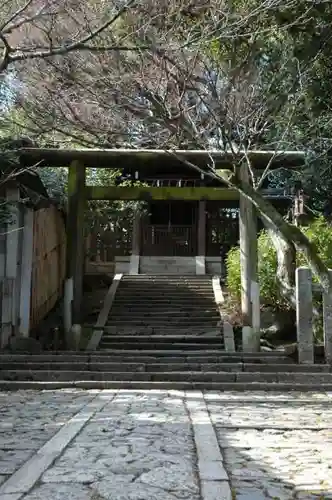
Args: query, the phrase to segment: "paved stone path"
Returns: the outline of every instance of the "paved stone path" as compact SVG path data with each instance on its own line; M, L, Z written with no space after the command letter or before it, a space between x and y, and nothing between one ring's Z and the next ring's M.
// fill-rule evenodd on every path
M332 499L332 395L324 394L273 393L268 394L250 393L241 394L237 393L217 394L208 393L205 397L212 421L216 431L220 447L222 448L226 468L229 473L235 500L289 500L294 498L303 500Z
M324 393L307 394L289 393L210 393L171 391L86 391L73 389L54 391L22 391L10 393L0 393L0 500L170 500L292 500L332 499L332 395Z

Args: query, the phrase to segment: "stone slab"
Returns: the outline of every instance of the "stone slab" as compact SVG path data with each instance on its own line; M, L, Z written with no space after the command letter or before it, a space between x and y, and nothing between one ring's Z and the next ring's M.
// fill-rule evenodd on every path
M194 425L195 439L196 446L197 452L202 461L218 461L222 459L219 446L213 429L211 430L207 425L201 424Z
M198 472L201 484L201 494L203 500L231 500L231 492L228 480L228 475L223 465L223 457L218 442L216 434L211 421L203 394L198 391L186 393L187 399L187 406L193 426L198 462Z
M60 454L62 451L79 432L86 423L93 416L95 412L102 409L109 401L109 397L102 396L98 395L65 424L51 439L6 481L0 487L0 499L2 495L14 493L26 493L31 489L41 476Z
M13 494L5 494L0 496L1 500L18 500L22 499L23 495L24 494L19 493L15 493Z
M210 460L208 461L200 459L198 463L199 472L201 481L226 481L229 479L226 471L221 460L217 461L212 461Z
M297 393L280 391L273 393L248 391L240 396L234 392L223 392L206 395L206 402L211 419L214 425L223 456L223 464L229 475L232 486L231 490L236 500L265 500L271 499L285 500L296 499L310 500L328 498L332 491L332 439L331 430L332 404L328 394L322 391Z
M203 480L201 483L201 490L202 500L232 500L232 495L230 487L228 481L207 481Z

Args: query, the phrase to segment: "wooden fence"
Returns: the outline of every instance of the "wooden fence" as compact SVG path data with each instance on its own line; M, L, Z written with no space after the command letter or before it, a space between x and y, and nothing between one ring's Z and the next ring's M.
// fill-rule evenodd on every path
M65 224L61 213L54 205L35 211L21 203L20 196L18 188L9 188L6 195L7 200L11 202L13 208L12 219L9 225L4 224L0 229L0 310L1 324L0 347L6 347L11 336L15 335L28 336L31 329L36 327L41 320L48 314L62 295L65 276L65 257L66 239Z
M89 210L86 215L86 225L85 274L114 274L115 270L115 263L118 258L123 258L128 260L131 254L132 244L132 214L129 213L125 219L120 219L110 211L111 204L105 204L105 210Z
M59 211L55 206L51 206L34 212L33 231L32 283L31 288L30 329L34 328L54 306L62 294L65 276L66 254L66 235L63 217Z
M328 293L324 292L319 285L313 284L312 279L312 274L309 268L305 267L301 267L296 270L296 305L298 356L299 363L308 364L314 363L314 333L313 329L314 319L314 306L313 293L317 293L322 295L322 309L323 331L324 353L326 363L332 363L332 291Z

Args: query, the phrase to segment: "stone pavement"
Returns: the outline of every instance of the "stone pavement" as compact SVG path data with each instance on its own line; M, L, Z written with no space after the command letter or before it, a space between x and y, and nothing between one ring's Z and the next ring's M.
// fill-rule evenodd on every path
M229 473L234 496L238 500L289 500L294 498L303 500L332 499L332 395L321 393L309 394L287 393L248 393L207 394L205 398L224 458L225 466Z
M289 393L208 393L203 396L201 392L108 390L90 391L71 389L54 391L24 391L0 393L0 500L243 500L332 499L332 395L324 393L307 394Z

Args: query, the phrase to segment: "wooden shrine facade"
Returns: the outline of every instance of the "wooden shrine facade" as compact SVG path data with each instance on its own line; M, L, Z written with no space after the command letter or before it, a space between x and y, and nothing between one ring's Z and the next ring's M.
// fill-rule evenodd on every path
M118 272L138 273L187 274L221 274L225 256L230 247L239 241L242 249L242 266L243 287L246 298L243 309L250 310L250 282L256 279L256 263L257 218L250 202L218 180L211 179L208 173L212 160L216 169L224 169L240 159L240 155L235 160L233 154L217 151L183 151L171 152L155 150L82 150L25 148L21 150L21 163L25 165L68 166L67 275L74 282L73 323L79 322L81 305L85 254L84 216L87 200L138 200L144 202L145 210L136 212L132 222L131 236L128 241L131 247ZM303 164L304 157L302 153L294 152L276 154L268 151L250 151L249 157L255 170L263 170L270 161L272 168L286 167L291 168ZM110 168L122 171L117 185L107 186L86 186L86 168ZM266 191L265 196L275 200L284 208L290 205L289 197ZM189 164L199 165L200 171L194 170Z

